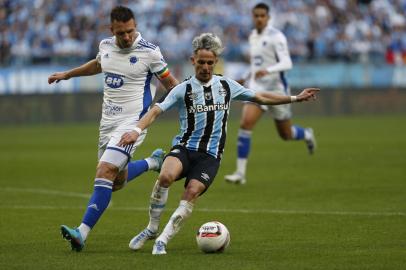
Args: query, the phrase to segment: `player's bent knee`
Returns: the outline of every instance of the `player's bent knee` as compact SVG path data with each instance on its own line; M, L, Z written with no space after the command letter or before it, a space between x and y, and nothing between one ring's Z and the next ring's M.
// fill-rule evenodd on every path
M115 179L113 185L112 190L113 192L117 191L121 189L125 186L126 182L126 180L124 179Z
M281 139L285 140L283 141L291 140L291 135L286 133L279 133Z
M240 128L246 130L252 130L255 126L255 122L247 121L242 121L240 124Z
M116 166L112 164L105 162L99 162L99 163L96 170L96 177L103 178L111 180L114 180L116 177L119 171L119 168Z
M168 172L164 172L162 170L158 178L160 186L164 187L168 187L175 181L175 177L172 173Z
M186 188L185 192L185 196L188 201L191 201L197 198L204 190L205 189L201 190L203 189L199 186L189 185Z

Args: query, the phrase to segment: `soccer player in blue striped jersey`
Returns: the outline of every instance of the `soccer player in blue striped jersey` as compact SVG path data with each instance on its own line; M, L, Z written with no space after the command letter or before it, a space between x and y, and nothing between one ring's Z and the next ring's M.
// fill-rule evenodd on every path
M249 38L250 52L250 75L248 81L248 87L256 90L271 91L275 93L286 95L290 95L290 90L284 72L292 68L292 63L289 52L287 41L285 35L277 29L271 26L268 22L270 18L269 13L269 6L264 3L257 3L252 11L252 16L255 27ZM238 136L236 171L232 174L225 176L225 180L230 183L246 184L246 171L250 149L252 134L256 124L262 115L267 111L271 112L277 130L280 137L286 141L299 140L305 141L308 150L311 155L314 152L316 145L315 137L312 128L304 128L291 122L292 113L291 108L289 104L274 106L268 106L247 102L243 105L240 127Z
M256 102L262 104L282 104L313 99L318 89L311 88L303 90L298 96L289 96L276 94L269 92L259 92L243 87L235 81L222 76L213 75L213 70L223 49L221 41L218 37L210 33L205 33L193 39L193 54L191 59L195 72L194 76L175 87L161 103L157 103L137 124L133 131L123 134L118 146L124 147L136 141L144 129L151 125L159 115L173 107L178 108L181 127L180 133L176 138L174 146L165 158L158 178L152 192L150 204L150 220L148 226L131 240L129 245L131 249L136 250L140 249L146 241L157 237L161 214L165 206L168 196L168 190L173 182L182 178L186 178L185 189L178 207L172 215L169 221L155 242L152 253L157 255L166 254L166 245L180 229L185 220L190 216L197 198L207 190L214 179L218 170L226 141L226 130L231 100L235 99Z
M123 147L118 147L117 143L125 131L130 131L137 122L149 110L155 92L150 81L154 74L168 90L174 87L178 82L170 73L158 46L145 41L137 30L134 16L130 8L119 6L113 9L111 13L111 30L114 36L100 41L99 52L96 58L81 66L65 72L57 72L48 78L49 84L79 76L87 76L104 72L104 88L102 117L100 122L98 162L94 184L94 190L81 223L77 228L71 228L65 225L61 225L61 232L64 238L70 241L72 250L81 251L90 231L96 224L109 204L113 191L120 189L128 182L132 180L147 170L160 170L164 153L159 148L148 158L131 162L130 161L135 151L142 143L146 135L146 129L134 143Z

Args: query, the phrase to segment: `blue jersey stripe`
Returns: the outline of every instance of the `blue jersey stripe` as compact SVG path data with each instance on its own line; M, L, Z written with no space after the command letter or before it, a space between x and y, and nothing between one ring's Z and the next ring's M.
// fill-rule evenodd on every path
M284 87L284 91L286 95L289 95L288 90L288 85L284 72L280 72L280 78Z
M151 91L150 86L152 75L153 74L149 71L147 76L146 79L144 88L143 105L143 109L139 117L139 119L141 119L143 115L147 112L152 102L152 95Z
M143 39L142 39L137 43L140 45L148 48L155 49L156 49L157 46Z

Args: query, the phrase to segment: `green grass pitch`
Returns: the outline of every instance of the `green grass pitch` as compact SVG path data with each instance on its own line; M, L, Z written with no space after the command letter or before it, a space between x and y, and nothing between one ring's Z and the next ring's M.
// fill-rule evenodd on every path
M0 127L0 269L290 269L406 269L406 115L389 115L383 116L333 117L316 117L296 118L295 123L314 126L319 146L315 156L308 156L303 142L284 142L278 138L271 119L265 116L255 130L251 157L249 164L247 186L230 185L223 181L224 175L234 170L236 138L238 119L229 121L228 139L224 158L217 177L209 191L199 200L192 215L180 232L168 245L168 256L151 256L152 242L147 243L144 249L135 253L128 249L128 241L147 225L149 196L157 174L150 171L132 182L123 190L113 194L112 204L89 236L84 250L80 253L72 252L60 235L59 228L61 224L77 226L80 222L92 189L96 163L98 123L15 127ZM200 252L196 246L195 233L200 225L211 220L222 221L231 232L231 245L225 253L208 255ZM136 157L145 157L158 146L168 149L172 137L178 130L178 122L160 118L151 128L146 140L136 153ZM174 184L170 191L167 208L162 219L164 224L178 203L183 187L183 182Z

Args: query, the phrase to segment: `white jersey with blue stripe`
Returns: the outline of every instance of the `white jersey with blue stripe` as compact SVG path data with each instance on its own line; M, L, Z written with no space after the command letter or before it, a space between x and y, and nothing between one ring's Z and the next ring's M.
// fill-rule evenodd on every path
M193 151L197 151L209 154L217 158L221 158L224 148L225 143L227 122L230 106L230 101L233 99L251 101L255 95L254 91L244 87L232 80L222 76L214 75L212 79L207 83L203 83L196 79L194 76L175 87L170 92L163 102L155 104L165 111L173 107L177 107L179 112L180 126L181 130L179 136L178 134L173 144L180 144Z
M291 68L292 64L289 52L286 38L282 32L272 26L268 25L260 34L255 28L252 32L249 38L250 50L250 77L248 86L252 89L265 91L276 90L283 90L287 95L288 91L288 86L284 71ZM271 72L267 75L258 79L255 78L255 73L260 70L264 70L264 69Z
M96 58L101 65L102 71L104 74L104 89L103 108L101 124L106 125L111 125L128 121L139 120L148 110L155 94L155 88L151 85L151 80L154 73L158 73L166 68L167 65L158 47L146 41L142 38L139 32L137 37L133 44L130 48L121 49L116 44L115 37L105 39L100 42L98 54Z

